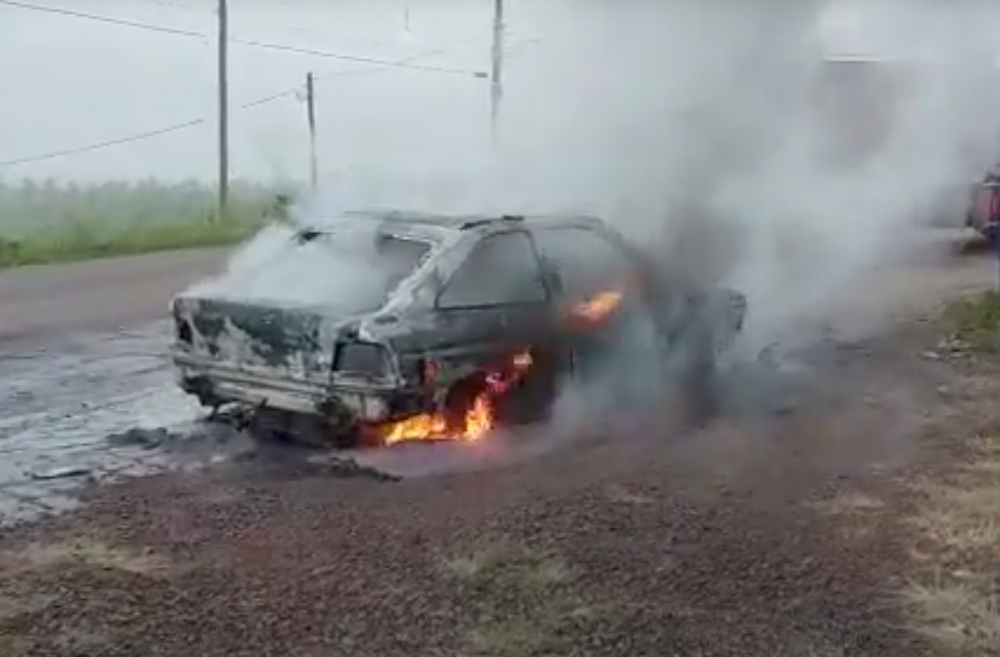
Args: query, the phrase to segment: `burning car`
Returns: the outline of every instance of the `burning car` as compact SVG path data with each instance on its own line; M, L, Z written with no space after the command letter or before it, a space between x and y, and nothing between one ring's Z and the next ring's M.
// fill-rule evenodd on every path
M262 274L280 262L312 258L322 266L284 286L289 295L203 286L175 296L170 306L176 331L171 351L180 387L212 410L231 405L250 411L249 427L261 434L317 435L337 445L390 444L413 440L478 440L498 422L514 424L545 419L563 384L598 372L629 324L642 320L655 327L660 352L649 356L654 361L684 351L680 378L689 397L701 406L711 405L717 355L741 329L746 310L746 297L730 290L703 291L652 261L599 219L573 216L455 217L393 211L346 213L336 219L298 230ZM291 292L308 284L321 292L297 299Z

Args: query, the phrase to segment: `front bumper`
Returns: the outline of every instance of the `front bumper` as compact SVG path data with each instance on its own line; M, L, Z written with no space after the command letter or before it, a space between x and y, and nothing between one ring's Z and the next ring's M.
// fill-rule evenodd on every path
M389 385L363 381L322 381L291 378L286 375L266 375L218 365L209 365L189 357L174 355L177 383L186 392L197 397L204 406L216 406L233 403L311 416L323 416L337 424L380 423L421 411L427 403L420 391L408 390Z

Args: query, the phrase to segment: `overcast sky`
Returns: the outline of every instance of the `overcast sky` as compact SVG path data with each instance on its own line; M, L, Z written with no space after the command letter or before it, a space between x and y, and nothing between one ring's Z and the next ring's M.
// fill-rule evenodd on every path
M298 86L310 69L322 77L317 89L322 175L333 176L347 167L418 167L422 158L461 160L488 147L488 82L470 74L489 68L490 0L374 0L353 3L300 0L240 0L231 4L233 37L395 60L442 49L416 63L467 70L465 74L437 73L361 65L318 56L282 53L239 44L232 45L233 174L261 179L305 176L307 163L305 114L301 99L293 93L254 108L240 109L245 104ZM206 124L127 145L0 169L0 175L84 180L149 176L168 179L212 178L215 168L215 51L211 36L215 23L211 0L27 0L42 5L208 35L198 38L90 21L81 18L0 6L0 125L0 162L83 146L206 117ZM509 56L506 139L525 148L619 139L618 132L604 130L596 114L610 115L618 105L647 102L635 91L655 85L666 75L657 61L658 44L678 37L677 26L657 25L657 3L586 3L567 0L509 0ZM879 12L867 1L866 16L845 9L832 22L830 51L883 53L934 41L933 35L900 28L900 8ZM978 23L948 24L949 11L941 9L937 29L968 29Z

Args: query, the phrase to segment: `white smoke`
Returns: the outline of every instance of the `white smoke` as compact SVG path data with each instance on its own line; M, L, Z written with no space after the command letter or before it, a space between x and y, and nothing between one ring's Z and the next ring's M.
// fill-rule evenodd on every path
M347 317L377 309L400 280L412 270L429 245L398 241L391 252L379 247L375 238L377 225L366 219L346 218L338 223L334 231L309 240L299 239L297 227L280 224L268 226L232 256L225 270L220 276L198 283L187 291L188 295L269 304L284 304L323 308Z
M391 207L447 212L520 212L578 211L602 215L662 259L677 260L711 280L742 290L751 297L750 337L756 345L801 338L800 320L831 308L834 299L862 288L870 268L906 256L910 234L942 196L973 181L998 154L1000 143L1000 74L995 37L988 35L989 5L970 0L949 3L909 2L858 3L787 0L697 2L693 0L580 4L553 0L511 9L511 28L537 35L540 44L509 67L498 149L489 150L486 135L475 143L442 143L432 150L418 137L346 162L323 182L323 194L299 208L307 220L348 208ZM239 257L238 270L253 268L273 234L265 233ZM866 57L882 63L831 65L823 59L839 55ZM845 125L867 152L845 152ZM833 69L853 69L845 82L830 83ZM299 281L306 261L296 264ZM953 207L956 223L964 208Z

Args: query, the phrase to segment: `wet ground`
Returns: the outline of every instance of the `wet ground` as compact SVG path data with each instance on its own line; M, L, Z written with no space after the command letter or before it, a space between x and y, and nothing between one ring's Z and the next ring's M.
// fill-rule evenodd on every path
M72 507L81 489L92 483L177 469L189 469L241 457L253 450L248 440L224 426L200 423L201 410L175 387L165 355L170 325L159 319L171 292L213 271L222 262L219 252L190 252L181 254L9 272L0 275L0 299L8 335L0 334L0 515L5 523ZM810 371L823 361L850 358L850 343L870 325L873 317L911 313L960 290L990 283L994 265L988 253L959 253L951 234L935 233L925 238L926 245L908 265L878 273L861 303L854 297L845 299L856 325L841 321L839 334L824 334L816 343L778 352L771 360L759 361L733 375L733 388L740 391L728 410L738 413L783 413L794 407L810 383ZM436 446L359 456L360 462L403 477L470 468L495 457Z
M203 431L194 431L198 409L173 386L164 353L170 326L162 319L171 293L214 271L223 261L223 255L215 249L47 267L29 267L0 273L0 517L4 523L74 506L80 488L90 482L213 461L213 442L197 439Z
M200 409L174 386L163 354L169 327L163 322L113 334L82 336L53 346L0 356L0 398L3 402L0 418L0 512L5 520L22 518L71 506L82 484L124 476L146 474L168 468L189 467L223 457L233 442L216 440L219 432L211 433L196 424Z

